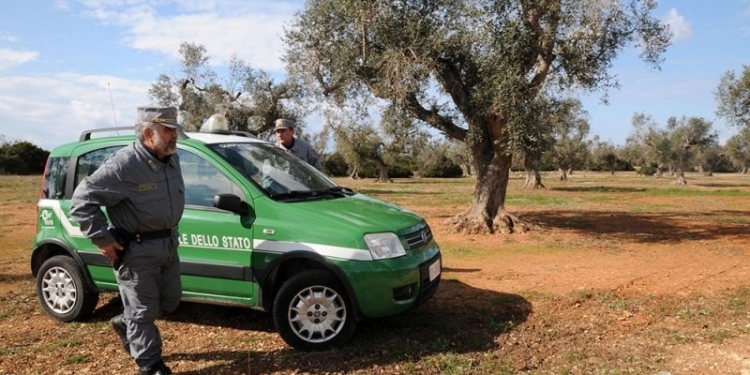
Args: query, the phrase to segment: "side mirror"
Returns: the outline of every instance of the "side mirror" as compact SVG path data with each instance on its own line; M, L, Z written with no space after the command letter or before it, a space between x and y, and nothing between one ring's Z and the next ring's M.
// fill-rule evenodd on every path
M214 207L224 210L236 213L242 216L247 216L250 212L250 206L239 197L233 194L219 194L214 196L214 200L213 201Z

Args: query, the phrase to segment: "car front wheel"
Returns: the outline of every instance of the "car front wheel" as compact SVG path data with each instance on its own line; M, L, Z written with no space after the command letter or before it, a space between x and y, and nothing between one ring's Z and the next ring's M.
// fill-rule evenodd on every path
M340 282L329 272L322 270L307 270L293 276L282 285L277 294L273 306L273 316L275 327L286 343L300 350L326 350L343 343L350 339L354 332L357 324L351 306Z
M36 279L37 294L42 307L49 315L60 321L66 322L82 320L90 316L99 301L99 293L86 287L83 270L70 256L55 256L44 262L40 269Z

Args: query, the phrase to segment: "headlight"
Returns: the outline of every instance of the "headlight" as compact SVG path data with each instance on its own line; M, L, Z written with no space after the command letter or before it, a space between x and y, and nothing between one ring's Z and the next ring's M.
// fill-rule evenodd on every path
M398 238L394 233L387 232L389 233L372 233L364 235L364 239L372 255L373 259L385 259L398 257L406 254L405 250Z

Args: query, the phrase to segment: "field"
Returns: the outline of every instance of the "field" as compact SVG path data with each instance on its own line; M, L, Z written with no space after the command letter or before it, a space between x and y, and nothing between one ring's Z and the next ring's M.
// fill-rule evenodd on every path
M443 283L434 298L423 306L402 316L362 323L350 344L329 352L309 353L292 350L275 334L270 317L250 310L184 303L170 320L157 322L165 341L164 357L176 374L553 374L733 374L750 375L750 175L724 174L708 177L688 174L689 186L673 186L671 180L637 176L633 173L607 174L575 172L569 182L557 182L552 174L543 176L547 190L524 191L520 174L511 179L506 206L510 212L536 225L533 231L509 235L469 236L449 234L446 220L470 204L474 179L398 179L392 184L377 184L369 180L337 179L340 184L418 212L427 219L443 252ZM40 309L29 268L29 255L34 233L39 177L0 177L0 374L135 374L135 368L107 323L121 308L116 293L103 294L94 317L88 322L68 324L54 322Z

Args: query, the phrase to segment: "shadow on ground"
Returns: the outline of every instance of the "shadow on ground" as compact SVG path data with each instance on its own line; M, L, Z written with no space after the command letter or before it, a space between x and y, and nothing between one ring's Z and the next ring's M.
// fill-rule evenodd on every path
M552 210L525 213L523 219L545 226L575 231L594 236L626 236L631 240L648 243L655 242L666 242L677 243L698 240L712 240L730 237L745 236L748 232L748 222L750 222L750 212L727 210L713 211L709 213L701 212L636 213L602 211L577 211ZM692 222L686 223L686 218ZM702 222L696 224L696 220Z
M454 280L443 280L436 295L424 305L415 310L393 317L360 322L356 335L345 345L334 350L319 352L304 352L288 348L266 351L255 351L252 347L192 353L175 353L165 356L165 361L186 361L196 363L215 361L223 363L193 371L174 372L177 374L203 375L228 374L262 374L279 372L339 373L390 365L396 363L414 363L422 358L438 354L463 353L490 350L497 347L498 337L526 321L532 310L531 304L521 296L479 289ZM184 303L170 319L174 321L252 331L274 332L270 315L244 309L189 303ZM97 311L96 315L106 319L120 311L119 302L116 296ZM451 272L461 272L458 268Z

